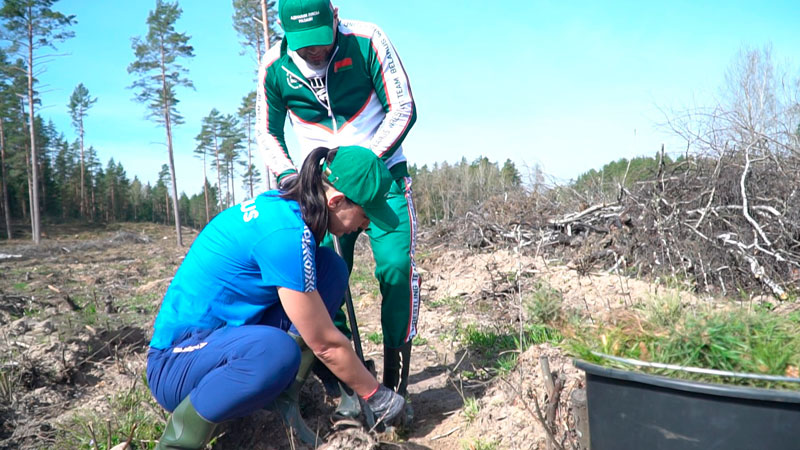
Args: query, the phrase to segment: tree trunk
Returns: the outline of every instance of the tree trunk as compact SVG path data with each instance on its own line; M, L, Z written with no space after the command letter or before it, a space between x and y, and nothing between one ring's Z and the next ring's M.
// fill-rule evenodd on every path
M80 212L81 218L85 218L86 212L85 178L84 155L84 134L83 119L81 115L79 115L79 127L80 149Z
M221 184L221 174L220 176L221 171L218 146L216 132L218 131L214 130L214 146L216 165L217 170L218 186L218 190L219 190L218 194L219 210L224 209L222 205Z
M93 221L96 216L96 198L95 194L96 192L96 188L93 183L91 191L91 209L90 214Z
M40 206L39 204L40 211L47 211L47 207L46 178L43 174L44 174L44 164L42 158L39 158L38 161L37 171L40 182Z
M110 187L110 207L109 205L110 213L110 217L112 221L116 221L115 195L114 183L112 183Z
M234 169L233 158L231 158L228 164L229 176L229 190L231 198L231 202L228 204L231 205L236 204L235 199L235 190Z
M183 245L182 240L180 216L177 191L176 174L173 153L172 133L171 126L170 107L168 91L166 80L166 69L164 64L165 58L164 49L162 43L161 52L161 75L164 103L164 114L168 153L168 158L172 187L172 199L175 221L177 244L181 248Z
M204 184L203 189L204 187L204 199L205 203L206 221L206 225L210 220L209 207L208 188L207 190L208 184L206 168L206 152L204 148L203 153L203 164Z
M29 209L29 203L25 201L24 200L23 195L20 191L19 195L19 202L21 206L22 212L22 216L23 220L28 220L29 218L28 207ZM27 154L27 148L26 150L26 156Z
M31 212L33 205L33 195L32 176L30 147L26 141L25 146L25 154L27 185L27 190L28 198L27 196L28 209L29 215L28 213L25 217L30 219L31 225L31 232L34 233L33 216Z
M252 151L251 153L252 141L251 130L252 126L250 118L250 114L247 114L247 118L248 150L248 170L247 172L249 176L248 178L248 182L250 198L254 198L253 179Z
M31 188L31 214L32 238L35 244L39 244L41 239L39 201L38 160L35 141L35 122L33 82L33 66L34 62L33 55L33 23L28 21L28 66L27 70L28 92L29 120L30 142L30 155L31 173L32 177L30 181ZM33 17L32 5L28 4L28 17Z
M8 189L5 156L5 142L3 122L0 118L0 176L2 180L0 184L0 194L2 194L2 202L4 214L5 224L7 235L7 239L11 240L13 236L12 233L8 195Z
M269 49L270 45L269 20L267 6L267 0L261 0L262 18L262 22L264 34L265 44L265 51ZM273 186L277 187L277 181L274 181L274 177L269 169L269 167L265 165L266 170L265 173L265 179L267 190L272 190Z
M269 22L267 4L267 0L260 0L262 13L262 21L264 40L264 44L265 52L269 49L270 45L269 26ZM259 66L260 66L261 54L258 55Z

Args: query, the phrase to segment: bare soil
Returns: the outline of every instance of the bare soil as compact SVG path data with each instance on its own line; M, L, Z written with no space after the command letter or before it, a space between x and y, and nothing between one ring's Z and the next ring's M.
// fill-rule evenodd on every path
M151 448L167 416L153 401L147 401L143 378L147 345L160 300L188 248L175 246L174 227L148 224L123 224L92 229L65 226L49 227L49 234L39 247L20 240L0 243L0 449L89 448L107 449L112 434L114 444L130 435L133 448ZM559 263L505 249L479 251L422 241L418 247L417 262L424 278L419 333L413 352L409 391L416 418L412 426L377 435L352 426L334 430L329 419L335 405L315 378L305 388L300 402L308 424L329 442L326 448L386 448L425 449L480 448L545 449L547 438L534 404L548 404L539 357L547 357L552 371L565 382L556 417L560 440L570 448L577 441L570 402L571 392L583 386L583 377L563 350L552 344L536 344L518 355L516 366L503 374L465 345L461 334L467 326L504 333L532 320L522 305L526 292L538 283L545 283L563 294L564 306L591 320L654 295L664 287L605 273L583 275ZM276 415L267 411L222 425L210 449L265 449L306 448L295 441ZM373 271L366 244L360 241L352 285L365 353L381 369L379 301L375 282L365 275ZM121 412L127 399L137 399L127 416ZM188 245L197 233L188 229L183 239ZM139 434L129 432L135 425Z

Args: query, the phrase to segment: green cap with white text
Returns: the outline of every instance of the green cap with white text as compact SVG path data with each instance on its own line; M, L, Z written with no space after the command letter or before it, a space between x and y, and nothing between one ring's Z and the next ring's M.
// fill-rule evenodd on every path
M380 229L386 231L394 230L398 226L399 220L396 214L387 203L387 195L394 180L384 162L368 149L358 146L343 146L338 148L333 161L325 161L322 167L323 174L336 190L340 191L348 198L363 208L368 219Z
M279 16L285 35L289 49L295 51L303 47L333 44L334 38L333 24L334 20L334 12L330 0L280 0L279 11Z

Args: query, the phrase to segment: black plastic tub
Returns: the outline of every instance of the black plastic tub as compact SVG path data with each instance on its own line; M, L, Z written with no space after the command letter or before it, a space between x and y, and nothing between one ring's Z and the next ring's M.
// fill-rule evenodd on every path
M800 392L751 388L687 381L603 367L576 359L575 366L586 372L586 383L590 434L592 450L795 450L800 449Z

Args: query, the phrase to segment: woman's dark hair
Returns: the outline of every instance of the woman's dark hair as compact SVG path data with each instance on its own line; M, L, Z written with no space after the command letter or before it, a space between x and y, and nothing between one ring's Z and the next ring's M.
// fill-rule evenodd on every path
M330 163L334 159L338 148L330 149L323 147L317 147L306 157L300 170L299 175L289 182L282 191L280 196L285 199L293 200L299 203L303 219L313 234L317 243L321 243L327 231L329 216L327 205L327 198L325 194L325 187L331 185L322 175L321 168L322 160L327 159Z

